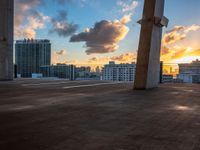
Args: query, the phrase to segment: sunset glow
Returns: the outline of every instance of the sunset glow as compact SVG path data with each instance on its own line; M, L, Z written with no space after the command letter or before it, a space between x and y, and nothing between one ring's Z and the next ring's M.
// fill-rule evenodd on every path
M200 61L200 56L184 56L186 57L181 57L183 58L173 60L172 63L178 64L185 63L190 63L195 60L199 59Z
M130 63L136 61L140 30L140 25L135 22L141 19L144 1L145 0L109 0L109 2L106 0L58 0L26 0L15 0L15 40L19 39L30 38L47 39L51 40L52 46L52 64L61 63L72 64L104 64L110 61L115 61L118 63ZM170 21L168 28L164 28L161 52L161 60L165 63L188 63L196 59L200 59L200 23L199 16L200 12L198 7L200 2L195 0L191 0L190 4L185 0L181 1L167 0L165 8L165 14ZM177 5L180 6L177 11Z

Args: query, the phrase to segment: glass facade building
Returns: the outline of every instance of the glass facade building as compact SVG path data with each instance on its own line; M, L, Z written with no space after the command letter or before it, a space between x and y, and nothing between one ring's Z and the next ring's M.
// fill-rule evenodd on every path
M29 40L23 39L25 40L17 40L15 44L15 62L17 66L17 74L21 76L22 77L31 77L33 73L40 73L40 66L49 65L51 64L51 45L50 41L45 39L43 40L39 40L27 39Z
M43 77L54 77L66 79L73 80L75 80L75 67L74 65L58 64L57 65L43 66L40 67L40 71L43 75Z

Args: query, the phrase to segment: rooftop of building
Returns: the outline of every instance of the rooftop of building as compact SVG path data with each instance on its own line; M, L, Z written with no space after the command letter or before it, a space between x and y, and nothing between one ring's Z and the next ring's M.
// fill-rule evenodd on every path
M64 67L62 66L66 67L71 66L75 66L71 64L67 64L57 63L58 64L45 65L39 67Z
M111 61L107 64L104 65L107 66L128 66L126 65L131 66L135 66L137 64L135 62L129 63L118 63L118 65L115 61Z
M200 60L197 59L197 60L190 62L192 63L187 63L179 64L179 67L190 66L197 66L195 65L200 66Z
M50 43L50 40L46 39L25 39L21 40L16 40L16 44L23 44L36 43Z
M76 150L174 150L200 150L200 85L188 84L165 84L161 85L156 89L144 91L132 91L132 83L128 83L93 81L72 81L63 80L22 79L9 82L0 82L0 149L41 150L59 149Z

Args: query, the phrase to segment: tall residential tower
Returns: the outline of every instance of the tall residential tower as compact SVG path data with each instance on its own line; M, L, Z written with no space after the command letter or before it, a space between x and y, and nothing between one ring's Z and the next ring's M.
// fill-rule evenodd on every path
M51 63L51 45L50 41L45 39L43 40L23 39L25 40L20 40L16 41L15 46L15 60L17 67L17 74L21 76L22 77L31 77L33 73L40 73L40 68L41 66L50 65Z

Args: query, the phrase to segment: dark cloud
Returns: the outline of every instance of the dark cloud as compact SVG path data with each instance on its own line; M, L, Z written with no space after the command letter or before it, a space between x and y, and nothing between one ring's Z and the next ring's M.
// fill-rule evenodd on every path
M70 42L86 42L86 48L87 48L86 52L89 56L89 54L99 53L107 53L114 52L118 47L118 42L124 39L127 34L129 30L129 28L124 24L128 23L127 18L127 16L125 16L126 18L125 20L124 17L119 21L120 20L110 21L103 20L99 22L97 22L94 26L94 28L87 29L86 28L84 32L74 35L71 37Z
M78 28L78 25L73 23L74 22L69 23L67 17L67 12L63 10L58 12L58 16L55 17L51 19L52 27L53 28L49 30L49 33L56 33L60 36L62 37L66 37L71 35L75 33Z

